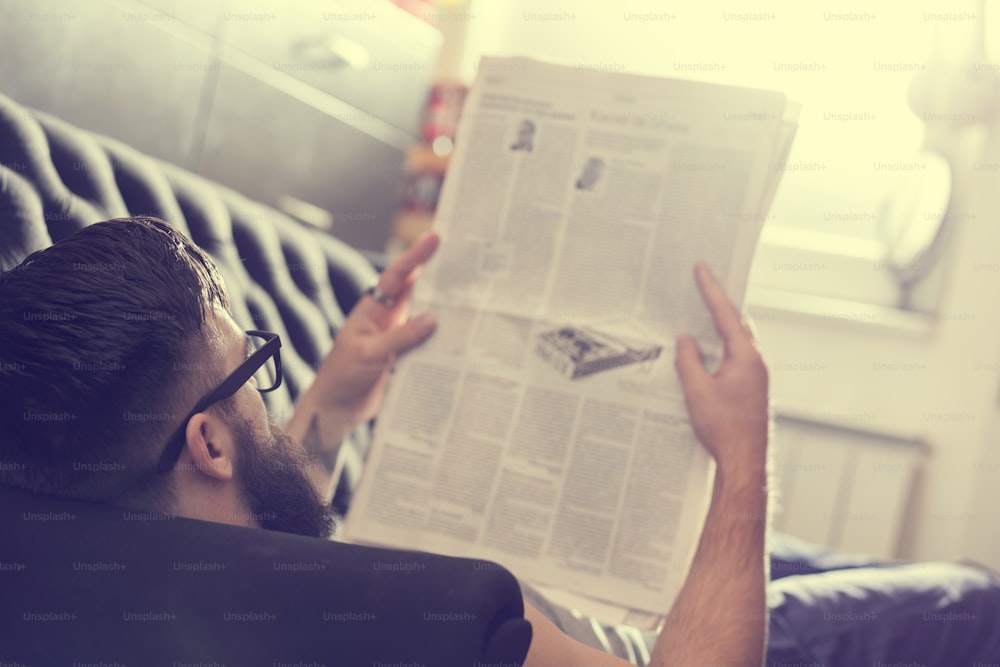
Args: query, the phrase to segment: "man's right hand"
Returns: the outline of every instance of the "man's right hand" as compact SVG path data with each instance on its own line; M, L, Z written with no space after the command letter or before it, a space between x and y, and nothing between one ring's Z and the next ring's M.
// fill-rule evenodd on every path
M765 586L767 578L765 545L769 514L767 458L768 430L768 374L749 327L705 266L700 263L695 268L695 279L724 345L723 360L713 374L704 369L696 342L684 335L677 340L676 363L695 435L718 462L711 502L693 562L654 648L650 665L722 664L743 667L762 665L768 626Z
M704 265L695 267L695 279L724 344L724 359L714 374L705 371L696 342L684 335L677 340L676 362L695 434L718 463L706 520L689 573L668 614L652 652L649 665L731 665L735 667L758 667L762 664L768 624L765 590L766 573L765 538L769 513L766 462L768 430L768 375L750 330ZM526 665L623 665L620 660L569 639L537 611L529 607L525 611L535 630Z
M677 338L675 362L684 392L689 414L695 434L716 461L721 470L759 470L765 464L768 435L768 372L754 341L752 330L729 300L706 266L699 262L695 267L695 279L724 345L723 359L717 370L710 375L703 366L699 349L693 338L685 335Z

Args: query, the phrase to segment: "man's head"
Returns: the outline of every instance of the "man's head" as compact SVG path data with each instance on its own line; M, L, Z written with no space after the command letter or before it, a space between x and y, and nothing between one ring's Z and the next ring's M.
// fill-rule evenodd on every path
M181 422L191 409L247 358L247 336L232 320L226 289L210 257L164 222L149 217L97 223L28 258L0 281L0 483L36 491L239 524L313 532L329 531L330 521L306 478L302 449L269 424L264 404L251 380L230 397ZM177 465L168 473L158 473L157 462L172 433L182 426L184 443Z

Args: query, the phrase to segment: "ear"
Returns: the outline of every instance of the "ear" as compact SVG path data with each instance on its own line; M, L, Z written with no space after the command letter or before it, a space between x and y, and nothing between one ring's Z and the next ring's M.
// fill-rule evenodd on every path
M202 412L195 415L189 420L185 432L186 442L180 459L188 464L188 469L219 481L232 481L234 469L235 444L231 431L222 420L213 415Z

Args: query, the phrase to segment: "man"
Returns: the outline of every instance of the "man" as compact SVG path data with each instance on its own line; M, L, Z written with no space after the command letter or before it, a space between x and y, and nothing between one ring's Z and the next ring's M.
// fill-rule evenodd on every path
M277 380L276 337L260 332L244 333L229 316L226 290L209 257L165 223L139 218L95 224L32 256L0 279L0 461L19 463L0 467L0 485L218 522L325 537L332 526L327 503L333 480L318 460L358 424L375 414L394 358L431 336L435 325L431 315L408 316L409 296L418 271L434 252L439 240L433 234L420 240L382 275L377 288L354 308L284 432L268 419L260 394ZM676 361L695 433L718 462L711 506L691 571L652 647L651 665L760 665L767 631L764 540L767 517L767 374L750 332L704 266L694 276L726 347L723 362L713 375L704 371L696 344L684 336L678 340ZM958 656L966 638L984 659L1000 642L990 623L998 588L993 578L964 571L944 588L945 598L927 596L917 605L888 593L879 604L878 623L844 625L844 605L828 620L827 609L813 604L824 592L836 605L857 592L859 580L846 577L827 591L816 585L797 598L794 589L770 588L779 623L769 654L772 664L804 664L809 642L846 665L866 664L897 651L886 632L900 633L894 622L908 613L922 621L921 632L904 639L923 655ZM568 638L530 604L525 612L534 629L527 665L621 665L623 661ZM978 627L918 618L925 608L946 616L966 588L980 596ZM798 606L813 615L790 630L788 608ZM957 658L952 662L926 660L923 664L974 664ZM52 414L73 415L74 419L34 419ZM954 627L950 644L939 633Z
M323 499L333 484L322 465L312 465L312 481L302 472L310 459L336 447L347 431L374 414L394 359L432 334L435 320L427 314L408 319L409 299L416 273L438 246L433 234L419 241L381 276L376 294L364 298L351 314L284 432L269 420L259 390L276 344L245 334L230 317L226 290L209 256L166 224L153 219L138 218L95 224L32 256L0 279L0 345L4 358L0 380L0 458L25 464L4 468L0 483L36 491L217 522L327 536L332 524ZM763 656L766 611L764 603L764 532L766 517L767 376L748 330L707 271L700 267L696 278L727 346L724 364L713 376L704 372L696 345L686 337L679 341L677 360L696 432L720 464L712 505L692 573L674 605L654 652L654 664L759 665ZM535 629L527 665L616 665L623 661L569 639L529 605L526 615ZM75 420L32 420L23 416L42 412L79 415Z

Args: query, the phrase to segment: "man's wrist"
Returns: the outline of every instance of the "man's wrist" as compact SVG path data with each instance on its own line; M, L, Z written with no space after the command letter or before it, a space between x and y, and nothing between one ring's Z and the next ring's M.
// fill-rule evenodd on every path
M331 451L336 452L343 439L352 432L358 423L352 410L323 400L311 388L306 390L300 398L297 407L306 417L306 433L301 442L309 454L318 456Z
M736 481L717 477L713 489L713 497L719 508L722 516L727 524L734 522L743 523L766 522L769 518L769 493L766 478L757 480L741 479Z
M337 453L342 442L352 430L351 426L344 420L340 413L331 410L315 409L309 418L306 432L301 441L309 456L320 457Z
M756 453L747 452L748 455L736 457L732 456L716 463L715 484L724 489L736 492L760 490L766 496L769 477L769 470L766 451Z

